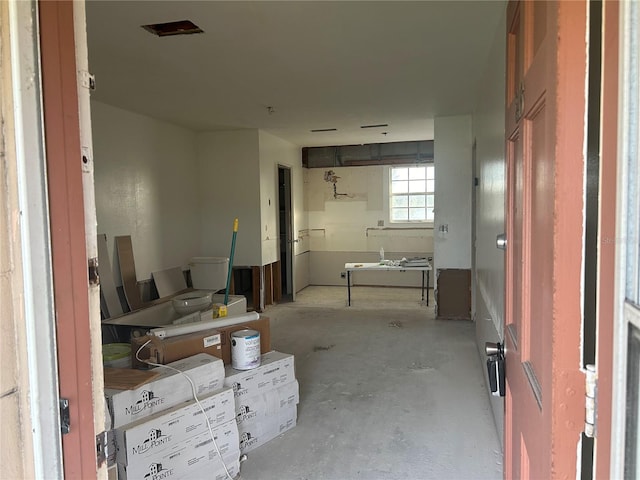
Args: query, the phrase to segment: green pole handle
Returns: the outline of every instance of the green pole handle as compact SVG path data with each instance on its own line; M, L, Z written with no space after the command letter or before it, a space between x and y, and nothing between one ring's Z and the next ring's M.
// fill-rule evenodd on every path
M238 218L235 218L233 226L233 230L231 248L228 268L228 272L225 292L224 303L225 306L228 305L229 293L230 286L232 273L233 264L235 249L236 240L238 228Z

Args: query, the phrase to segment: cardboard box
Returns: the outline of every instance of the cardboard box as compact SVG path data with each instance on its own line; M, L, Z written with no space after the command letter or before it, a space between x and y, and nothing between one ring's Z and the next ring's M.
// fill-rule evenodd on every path
M284 410L294 408L299 402L299 388L298 381L294 381L270 391L255 396L247 397L238 397L235 401L235 414L238 425L248 422L260 422L264 419L271 416L276 416Z
M218 467L213 468L209 467L193 472L187 477L181 477L190 480L198 479L215 480L228 480L228 476L225 472L224 468L218 461ZM234 459L224 459L229 474L232 478L236 478L240 471L239 452Z
M143 455L129 459L129 465L119 464L119 472L124 473L125 478L140 479L148 475L152 478L158 472L162 470L172 478L190 475L199 470L225 471L220 462L220 458L211 438L211 434L208 429L204 432L196 435L192 435L168 449L160 451L152 450ZM239 435L237 426L234 419L213 428L214 437L224 463L236 461L239 457Z
M188 469L185 471L176 471L176 469L171 467L167 467L162 464L150 464L147 473L142 477L135 477L127 473L125 466L118 464L117 469L118 480L139 480L144 478L144 480L161 480L165 479L176 480L192 480L196 479L219 480L229 480L222 464L216 458L216 462L212 465L208 465L194 470ZM240 471L239 452L238 455L224 459L225 464L232 478L236 478Z
M145 343L150 342L137 355L142 359L151 361L160 364L165 364L193 356L199 353L205 353L222 359L221 338L220 333L216 330L210 329L200 332L198 332L166 338L160 338L154 335L133 338L131 342L132 358L132 366L135 368L148 368L147 364L139 361L136 357L136 353Z
M208 431L208 426L200 408L195 401L190 401L146 418L115 429L116 451L116 461L124 465L128 464L172 448L194 436ZM213 429L235 418L235 404L233 392L229 386L221 390L199 400L209 419L210 423Z
M161 371L160 375L150 382L135 389L127 390L105 389L105 395L112 422L112 428L116 428L141 419L175 406L192 398L192 389L187 379L181 373L162 367L157 367ZM192 357L171 363L170 366L187 374L194 383L198 397L203 397L223 387L225 369L222 360L207 354L199 354Z
M225 366L226 375L224 382L225 386L231 386L234 391L235 398L256 396L284 385L295 381L294 360L293 355L283 353L275 351L271 351L261 356L261 365L251 370L238 370L234 369L229 365Z
M297 417L297 407L295 406L284 410L277 415L272 417L267 417L260 421L252 421L246 422L238 426L240 438L240 449L241 453L246 453L262 445L275 438L279 435L291 429L296 425Z
M217 328L221 335L221 340L222 358L225 365L231 364L231 334L239 330L249 329L258 331L260 332L261 354L264 354L271 351L270 332L270 322L268 317L260 317L259 319L238 324L226 327Z

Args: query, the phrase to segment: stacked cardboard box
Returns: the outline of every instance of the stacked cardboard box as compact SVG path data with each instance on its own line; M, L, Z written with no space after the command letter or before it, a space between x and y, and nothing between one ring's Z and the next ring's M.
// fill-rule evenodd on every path
M245 453L262 445L295 426L297 418L297 405L299 401L299 386L295 378L294 363L294 356L273 351L262 355L260 366L254 369L245 371L236 370L229 366L226 367L225 386L233 388L235 400L235 415L240 437L240 452Z
M232 388L223 386L224 378L224 368L222 360L207 354L199 354L168 365L185 373L193 381L199 401L199 405L193 398L191 385L185 377L176 371L160 367L162 373L157 378L135 390L119 390L107 389L107 400L115 432L117 467L119 479L198 478L204 476L217 480L228 479L226 469L232 478L239 473L239 433L235 417L235 402Z
M166 364L201 353L206 353L222 359L221 333L217 330L211 329L173 337L162 338L151 335L131 338L131 360L133 368L148 368L147 361L159 364Z

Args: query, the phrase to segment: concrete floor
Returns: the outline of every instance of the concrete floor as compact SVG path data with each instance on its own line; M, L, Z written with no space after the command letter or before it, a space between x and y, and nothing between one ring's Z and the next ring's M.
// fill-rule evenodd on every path
M346 307L346 289L339 287L309 287L298 294L296 302L269 307L264 314L271 319L273 349L294 354L300 390L297 427L250 453L241 470L242 480L451 479L502 479L502 454L484 384L482 365L475 345L474 324L464 321L435 321L433 306L421 306L419 289L357 287L352 290L352 307Z

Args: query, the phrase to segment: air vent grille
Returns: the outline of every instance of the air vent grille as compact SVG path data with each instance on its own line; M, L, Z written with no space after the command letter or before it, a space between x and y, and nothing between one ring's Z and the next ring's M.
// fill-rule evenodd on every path
M140 26L147 31L160 37L179 35L186 35L200 33L205 33L202 29L189 20L183 20L179 21L155 24L144 25Z

